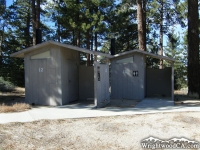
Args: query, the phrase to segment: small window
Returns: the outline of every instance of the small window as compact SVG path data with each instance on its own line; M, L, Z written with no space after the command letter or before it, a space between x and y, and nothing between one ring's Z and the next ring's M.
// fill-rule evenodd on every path
M127 57L129 58L126 58L118 60L117 59L117 63L133 63L133 57Z
M41 59L50 58L50 51L46 51L46 52L41 53L31 56L31 59Z

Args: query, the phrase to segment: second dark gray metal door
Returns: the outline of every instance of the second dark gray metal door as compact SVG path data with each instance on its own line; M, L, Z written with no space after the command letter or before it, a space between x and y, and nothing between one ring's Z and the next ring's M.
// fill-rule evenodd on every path
M79 94L78 89L79 89L78 86L78 69L76 61L70 60L67 61L68 67L68 94L69 102L71 102L77 100L78 100L78 92Z

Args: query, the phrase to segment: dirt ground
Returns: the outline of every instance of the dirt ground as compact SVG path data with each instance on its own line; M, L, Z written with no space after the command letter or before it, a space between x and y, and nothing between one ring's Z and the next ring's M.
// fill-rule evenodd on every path
M14 91L10 92L1 92L0 90L0 105L4 103L7 105L12 105L16 103L22 103L24 102L25 94L25 88L16 87ZM174 94L174 104L178 106L200 106L200 100L187 96L187 88L184 89L175 91ZM136 100L135 101L131 100L119 100L115 99L114 101L110 101L112 102L105 107L122 107L120 108L129 107L134 107L137 103L141 102Z
M24 102L25 94L25 88L22 88L18 87L16 88L11 92L1 92L0 90L0 104L4 103L8 105L11 105L15 103Z
M140 141L151 136L161 139L166 140L176 137L180 138L183 137L200 142L199 126L200 122L200 112L177 112L175 113L165 113L149 114L125 116L105 117L74 119L52 120L43 120L26 123L16 123L0 124L0 150L20 150L24 149L31 150L37 149L46 150L76 149L99 150L112 150L110 149L119 150L138 150L142 149ZM24 99L24 89L19 88L11 93L0 93L0 104L6 101L9 103L17 102ZM175 105L199 105L199 101L194 99L189 98L186 94L181 91L175 91ZM133 105L135 104L131 103L129 104Z
M44 120L28 123L16 123L0 124L0 149L11 150L12 149L18 150L25 149L29 150L38 149L52 150L71 149L104 150L109 150L113 149L116 150L120 149L127 150L138 150L142 149L140 144L141 140L151 136L166 140L175 137L184 137L191 140L200 141L199 127L200 121L200 112L183 112L179 113L166 113L148 114L127 116L105 117L78 119L52 120Z
M192 97L189 97L187 94L187 88L184 89L175 91L174 94L174 104L178 106L200 106L200 100Z
M0 105L4 103L7 105L12 105L16 103L24 103L25 97L25 88L22 88L18 87L13 90L15 91L9 92L1 92L0 90ZM132 107L139 103L141 101L137 100L133 100L121 99L114 99L116 100L111 100L111 104L110 102L106 107L118 107L123 108L128 107ZM93 105L93 102L87 101L90 102L88 103ZM77 103L77 101L73 102L71 103ZM78 102L80 102L79 100ZM85 104L85 101L84 102Z

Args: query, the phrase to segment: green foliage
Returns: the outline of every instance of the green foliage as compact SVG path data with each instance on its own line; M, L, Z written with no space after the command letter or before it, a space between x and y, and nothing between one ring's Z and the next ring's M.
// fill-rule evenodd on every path
M109 26L108 25L107 37L105 38L105 42L101 49L101 51L105 52L109 52L110 46L110 38L112 38L112 33L116 39L116 52L118 53L131 50L138 48L138 43L136 17L136 11L135 6L136 4L131 2L128 0L123 0L122 2L117 5L116 6L113 10L109 12L107 16L108 18L107 22Z
M147 49L148 51L154 54L158 54L159 48L159 44L153 39L155 38L152 38L148 40L148 44ZM158 69L159 68L159 64L160 60L158 59L153 58L151 57L147 57L146 59L146 63L147 67L154 68Z
M9 81L5 81L3 77L0 77L0 91L2 92L6 92L14 90L15 86L10 82Z
M6 16L4 20L6 23L4 27L3 34L2 47L1 45L2 52L0 74L4 79L5 80L11 82L15 85L20 86L24 86L24 63L23 59L10 58L9 55L24 48L30 45L31 41L30 32L26 32L28 31L27 23L31 23L27 21L28 17L30 20L30 10L28 6L28 0L25 4L23 0L16 0L10 7L6 10L4 15Z
M168 44L166 50L165 48L165 52L166 56L173 58L176 60L174 64L174 87L176 90L187 86L187 52L185 47L181 47L180 37L175 34L172 33L175 31L171 30L173 31L168 34Z
M1 15L5 12L6 4L6 0L0 0L0 15Z
M116 49L117 53L130 50L137 49L138 45L137 16L137 8L136 1L124 0L119 1L113 0L55 0L49 1L41 0L41 27L43 34L43 40L56 40L60 42L75 45L93 50L99 50L105 53L109 53L110 47L110 38L116 37ZM168 36L167 47L163 48L165 55L176 59L175 68L175 89L178 89L186 85L187 64L186 52L187 48L179 45L187 45L187 42L185 43L180 42L178 36L173 34L172 28L178 24L182 27L186 27L187 9L187 1L172 0L164 0L160 1L152 0L146 0L146 27L147 33L146 35L147 51L158 55L159 47L159 34L161 15L163 15L163 32L165 36ZM2 52L0 72L0 76L3 76L5 80L10 81L16 85L24 86L24 72L23 59L17 59L8 57L11 53L16 52L32 45L32 25L31 0L15 0L8 10L2 5L0 12L0 34L3 38L1 48ZM159 60L147 57L147 67L158 68L159 66ZM81 54L81 63L86 58L85 54ZM163 13L160 7L162 3L163 7ZM51 24L46 23L51 20ZM50 27L54 24L54 27Z
M154 45L155 43L159 44L160 42L160 36L161 36L159 31L162 25L162 33L167 36L170 31L171 28L175 26L173 25L181 25L181 27L185 27L185 20L187 15L186 12L186 3L184 0L183 2L178 0L170 1L172 0L164 0L160 1L154 0L149 0L148 2L147 0L146 15L146 20L147 36L147 40L146 38L147 47L152 45L152 40ZM147 49L147 51L148 51L152 52L151 48L150 50ZM163 5L163 9L162 10L161 5Z
M24 61L23 59L15 58L10 58L9 55L14 52L22 49L22 46L19 40L18 42L13 35L12 37L10 33L8 36L6 32L5 37L7 37L4 42L3 45L2 49L3 51L2 61L2 65L0 69L0 76L4 77L5 80L8 81L12 82L15 85L20 86L24 86Z
M12 5L4 11L3 16L2 22L0 25L0 27L3 26L2 31L0 36L2 36L2 46L1 44L2 55L0 58L0 76L4 77L5 80L11 82L15 85L20 86L24 86L24 60L22 59L14 58L10 58L10 54L31 46L32 44L32 28L31 24L32 19L31 8L31 2L30 0L26 1L22 0L15 0ZM48 35L44 38L48 39L49 30L47 26L41 23L41 27L43 34ZM44 15L45 11L42 11L42 15Z

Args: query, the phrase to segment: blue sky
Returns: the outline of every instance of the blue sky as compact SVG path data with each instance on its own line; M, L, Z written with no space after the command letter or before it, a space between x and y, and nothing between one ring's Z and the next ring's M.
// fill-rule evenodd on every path
M186 31L182 29L184 28L182 28L178 25L175 25L174 28L176 33L179 33L180 37L181 36L184 34L182 33ZM11 5L13 2L14 1L16 0L6 0L6 5L7 7ZM164 39L163 42L164 46L168 45L167 44L167 39L165 35L163 38ZM53 26L53 24L49 23L50 26ZM116 1L119 2L120 2L120 0ZM182 37L179 38L182 40Z
M7 7L11 5L12 4L14 0L6 0L6 5Z

